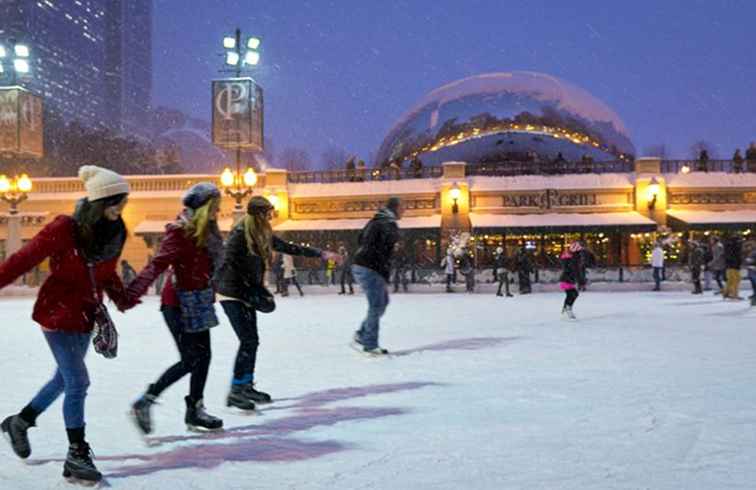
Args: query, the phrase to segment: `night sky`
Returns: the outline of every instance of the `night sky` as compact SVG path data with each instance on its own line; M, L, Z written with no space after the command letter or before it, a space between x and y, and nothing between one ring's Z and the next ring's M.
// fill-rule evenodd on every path
M448 82L480 73L528 70L554 75L583 88L611 106L625 122L639 155L649 146L665 143L670 157L689 158L691 144L702 139L713 144L715 157L730 158L736 146L742 149L756 138L756 4L751 0L637 0L632 2L533 0L346 0L342 1L156 0L154 16L154 105L172 106L202 119L210 120L210 80L220 76L223 36L240 27L245 35L257 35L263 40L261 65L251 74L265 88L265 124L276 153L287 147L304 147L318 165L322 151L329 146L341 147L368 159L400 116L428 92Z

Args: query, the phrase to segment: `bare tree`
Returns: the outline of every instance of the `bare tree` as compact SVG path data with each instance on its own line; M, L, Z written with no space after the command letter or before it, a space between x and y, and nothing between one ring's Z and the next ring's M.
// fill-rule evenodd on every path
M293 147L287 147L279 153L276 160L279 167L284 168L290 171L301 171L310 170L312 167L312 162L309 153L304 149Z
M653 144L646 147L643 152L644 156L655 157L662 159L662 160L667 158L667 146L663 142L658 144Z
M344 148L333 146L326 148L321 155L321 164L323 169L330 170L343 170L346 162L350 155Z
M700 140L691 145L690 150L692 158L698 159L702 151L706 151L710 159L716 159L716 147L711 143L704 140Z

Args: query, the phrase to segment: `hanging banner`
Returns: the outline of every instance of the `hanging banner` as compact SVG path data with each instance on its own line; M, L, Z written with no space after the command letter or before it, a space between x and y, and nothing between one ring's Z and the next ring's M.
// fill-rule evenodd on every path
M216 80L212 82L212 138L215 145L223 148L234 149L238 148L263 152L263 90L250 78L232 78L234 79Z
M43 154L43 120L42 99L28 91L18 87L0 89L0 153L6 153L26 157L41 158Z

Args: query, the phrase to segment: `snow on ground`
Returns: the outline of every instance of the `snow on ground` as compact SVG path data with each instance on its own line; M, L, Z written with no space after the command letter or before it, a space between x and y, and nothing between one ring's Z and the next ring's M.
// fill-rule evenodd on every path
M698 297L680 291L660 292L589 292L581 295L575 308L579 322L560 321L561 293L542 293L506 299L487 294L394 294L384 321L382 344L397 354L387 359L367 359L346 346L365 308L363 296L312 295L279 299L275 313L259 316L261 340L258 373L259 386L278 400L257 416L242 416L223 407L237 340L226 320L212 332L214 357L206 393L207 409L225 419L226 432L210 435L187 433L182 422L186 380L168 390L154 410L156 433L149 448L125 418L130 402L178 356L152 297L126 316L114 314L122 334L119 358L109 361L91 352L88 358L92 384L87 404L88 437L111 487L117 489L459 489L747 489L756 479L756 310L709 295ZM0 303L4 316L0 415L19 410L51 374L53 363L40 331L29 319L33 298L3 298ZM72 488L60 477L66 446L59 400L30 432L34 451L28 464L18 461L7 446L1 446L0 489Z

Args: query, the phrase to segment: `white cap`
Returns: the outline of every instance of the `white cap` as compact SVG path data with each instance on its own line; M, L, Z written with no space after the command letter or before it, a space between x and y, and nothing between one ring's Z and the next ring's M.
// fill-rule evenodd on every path
M88 200L91 202L120 194L128 194L130 190L129 185L124 177L113 171L101 167L90 165L80 167L78 173L79 177L84 183L87 193Z

